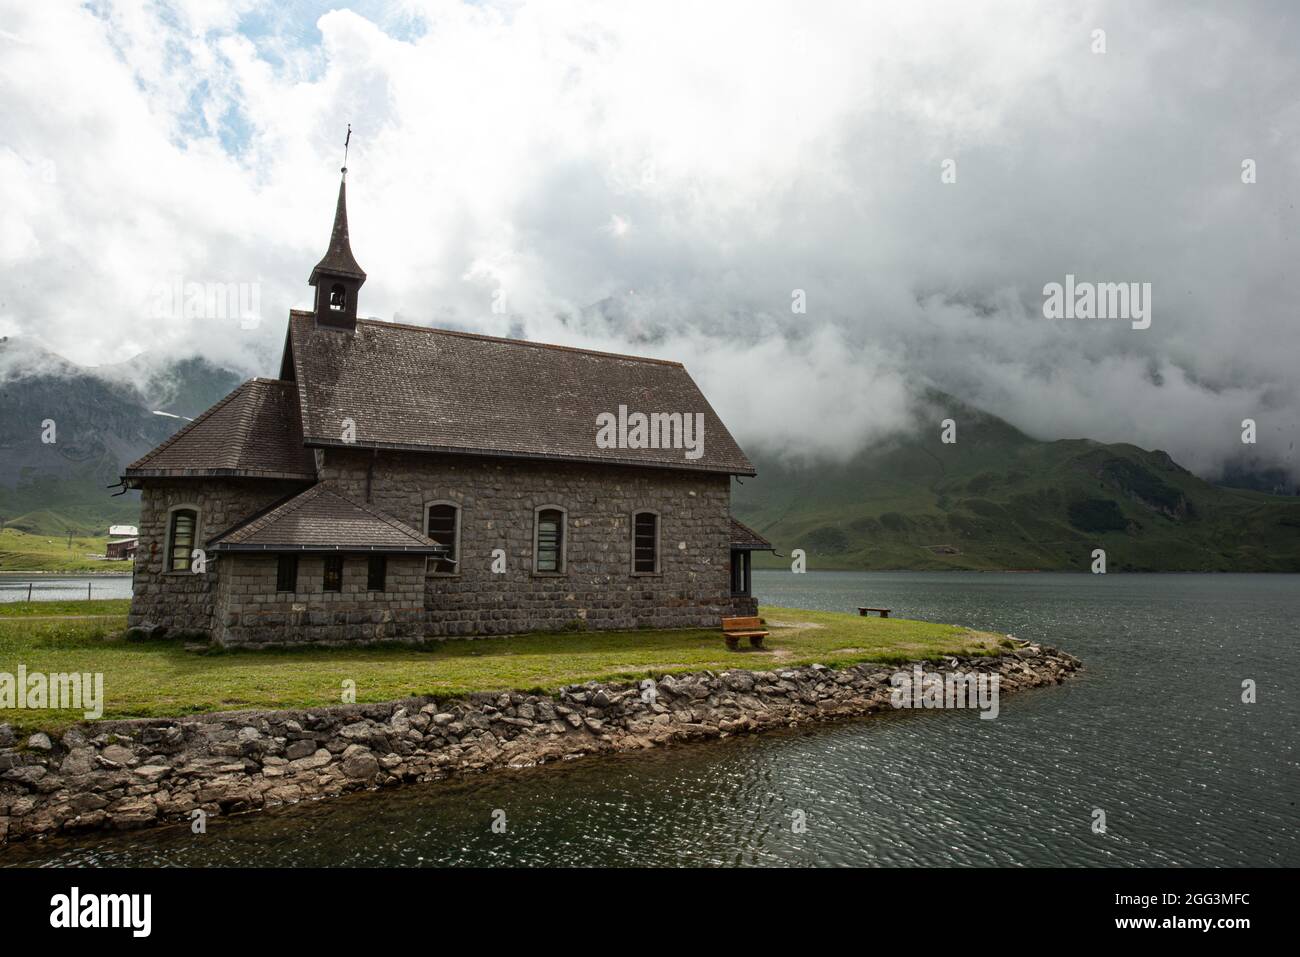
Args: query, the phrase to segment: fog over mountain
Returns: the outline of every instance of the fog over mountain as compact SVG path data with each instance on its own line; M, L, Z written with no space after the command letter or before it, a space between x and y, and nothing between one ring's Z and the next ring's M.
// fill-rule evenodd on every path
M1131 3L685 4L666 16L664 4L427 2L281 5L248 2L37 4L0 0L0 332L81 364L114 365L146 352L154 363L197 354L247 373L274 374L288 308L310 304L307 276L328 239L346 123L354 128L348 176L352 247L368 275L360 311L374 317L682 359L743 445L796 461L848 458L892 432L940 427L914 398L927 384L1003 418L1036 439L1083 437L1162 449L1202 477L1269 468L1296 478L1300 412L1294 271L1300 174L1300 24L1291 4ZM1151 328L1120 320L1043 318L1043 287L1072 275L1082 282L1151 283ZM235 290L234 302L187 309L186 283ZM1258 444L1242 446L1242 419L1258 421Z

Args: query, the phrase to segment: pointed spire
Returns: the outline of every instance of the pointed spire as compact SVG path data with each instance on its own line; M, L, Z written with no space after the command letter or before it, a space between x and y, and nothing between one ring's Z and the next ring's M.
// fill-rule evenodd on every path
M366 275L357 262L350 248L346 201L346 183L344 178L340 183L335 216L329 247L325 255L312 271L309 284L316 285L320 275L327 274L365 281ZM342 172L346 176L346 166Z

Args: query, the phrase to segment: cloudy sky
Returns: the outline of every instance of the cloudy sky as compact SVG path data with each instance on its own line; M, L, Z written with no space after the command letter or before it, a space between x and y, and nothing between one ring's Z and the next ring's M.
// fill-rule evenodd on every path
M26 338L84 365L197 352L250 373L273 374L288 308L311 305L307 275L327 243L346 123L353 124L348 191L353 249L368 274L360 311L369 316L682 359L741 441L807 456L843 456L909 421L909 396L922 384L936 385L1043 438L1084 436L1163 449L1207 477L1241 451L1241 419L1259 421L1258 464L1291 466L1300 420L1296 276L1300 146L1300 17L1290 4L721 2L467 3L445 0L347 4L185 0L170 3L0 0L0 334ZM1043 318L1043 287L1070 274L1080 281L1151 283L1151 324ZM257 316L190 314L170 293L186 284L238 284Z

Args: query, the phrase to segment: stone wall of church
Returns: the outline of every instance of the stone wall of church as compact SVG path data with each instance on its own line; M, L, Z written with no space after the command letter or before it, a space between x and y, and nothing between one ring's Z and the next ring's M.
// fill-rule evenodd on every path
M335 484L346 497L375 507L422 531L429 502L451 502L461 509L457 568L451 575L429 571L425 581L427 633L431 637L510 633L539 630L716 627L724 615L757 613L755 600L730 596L730 476L709 473L395 452L373 454L369 450L329 449L324 454L320 477ZM555 506L567 511L567 562L562 575L533 571L535 510ZM632 574L632 515L645 509L659 514L659 571L654 574Z
M293 492L308 487L305 483L273 480L192 478L142 480L138 546L133 567L133 597L128 619L128 627L167 632L211 633L214 621L216 588L219 578L219 560L208 555L204 570L168 571L166 565L170 515L175 508L188 507L198 510L197 544L201 547L207 540Z
M226 644L252 645L432 638L551 630L716 627L724 615L756 615L755 599L730 595L730 477L717 474L562 463L332 449L325 452L321 476L354 501L367 503L423 532L428 504L447 501L460 509L456 570L447 575L426 567L424 558L389 556L389 586L384 594L366 593L366 556L347 556L342 593L324 593L322 559L302 555L296 592L276 592L274 555L209 555L205 571L165 571L169 516L174 507L195 507L199 513L199 544L306 485L302 483L232 479L151 480L144 483L129 626L208 634ZM561 574L534 571L535 510L553 506L566 510L566 564ZM652 574L632 574L632 515L646 509L659 515L659 570Z
M368 591L368 555L344 555L341 591L324 590L324 560L321 556L300 555L294 591L277 591L277 557L264 555L228 554L223 556L216 601L214 636L223 645L286 645L310 643L331 644L358 641L418 640L424 636L425 564L423 557L392 555L387 557L384 591Z

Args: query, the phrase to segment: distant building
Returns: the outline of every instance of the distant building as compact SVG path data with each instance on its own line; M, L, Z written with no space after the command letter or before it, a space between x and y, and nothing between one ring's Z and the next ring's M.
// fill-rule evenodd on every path
M109 538L137 538L139 533L137 526L131 525L110 525L108 532Z
M109 540L106 549L106 559L123 559L134 558L138 545L138 537Z

